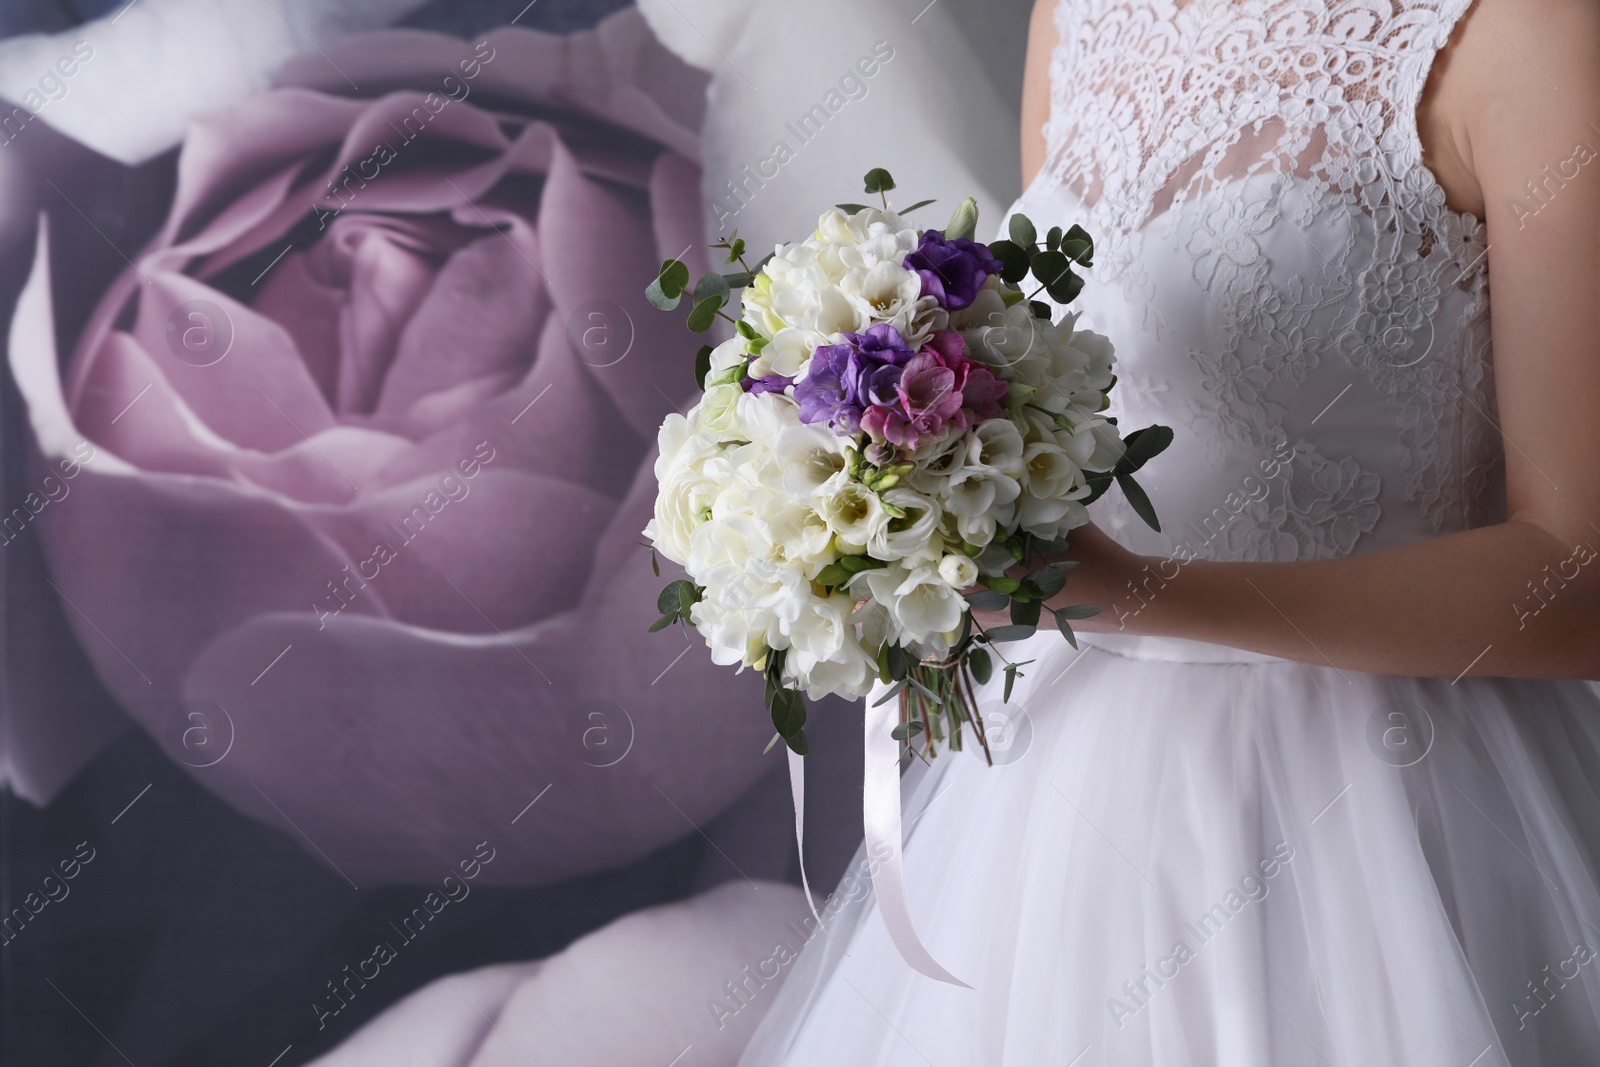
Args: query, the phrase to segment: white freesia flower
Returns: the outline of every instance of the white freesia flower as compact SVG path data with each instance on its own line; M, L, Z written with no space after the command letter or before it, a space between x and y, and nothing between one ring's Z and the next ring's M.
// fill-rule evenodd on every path
M949 554L940 560L938 571L941 578L954 589L961 590L972 586L977 580L979 572L975 561L963 554Z
M906 512L906 517L878 524L867 540L868 553L875 559L904 561L908 564L927 559L937 560L944 550L944 545L938 533L942 510L935 501L909 488L897 487L884 492L882 500Z
M850 442L819 424L798 424L780 431L772 443L772 451L781 472L782 483L788 492L805 497L818 493L846 471L847 459L844 449Z
M967 459L967 467L1003 474L1011 478L1022 477L1024 444L1021 433L1010 419L998 418L984 421L974 428L970 440Z
M818 510L842 543L849 546L864 548L872 539L877 531L888 522L889 516L883 509L877 495L860 483L849 478L847 474L841 472L819 491Z
M894 326L904 337L922 308L921 279L916 273L896 263L884 261L869 268L856 268L848 271L839 284L841 291L858 311L860 331L876 323L887 323Z
M1026 494L1043 499L1066 498L1083 484L1082 472L1079 464L1053 440L1042 440L1029 443L1023 453L1021 482Z
M1054 540L1067 534L1070 530L1088 522L1087 508L1079 500L1033 496L1025 493L1018 501L1016 512L1017 524L1025 531L1046 540Z
M749 374L757 378L778 375L790 378L798 377L819 346L827 343L827 336L807 327L785 327L778 330L758 355L750 361Z
M708 382L714 382L719 378L727 375L746 361L747 355L745 338L737 335L720 343L713 348L709 361Z
M922 564L910 569L892 562L888 567L860 572L852 582L851 589L858 591L863 585L872 598L886 609L894 627L907 639L931 645L941 643L946 635L960 626L967 602L940 575L936 563Z
M785 677L803 687L808 698L815 700L832 694L849 699L859 699L869 692L877 673L876 664L854 640L846 642L832 657L824 659L815 658L800 650L791 650L785 664Z
M856 631L851 619L854 608L854 599L848 595L837 594L827 597L808 596L802 600L797 618L787 626L788 647L792 654L808 657L813 663L841 657L846 645L856 645Z
M1015 513L1015 502L1020 493L1019 483L1010 476L981 467L970 467L950 478L945 508L955 517L957 529L965 541L978 545L987 544L993 537L997 526L1011 523Z

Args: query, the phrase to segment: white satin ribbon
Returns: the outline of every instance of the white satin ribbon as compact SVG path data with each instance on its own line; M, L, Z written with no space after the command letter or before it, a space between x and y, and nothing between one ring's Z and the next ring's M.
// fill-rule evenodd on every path
M794 811L798 859L803 888L807 903L820 929L826 928L816 907L806 874L803 849L804 827L804 758L785 745L791 784L791 792Z
M915 932L905 897L902 857L903 828L902 822L899 742L891 735L898 718L898 703L890 700L881 707L868 706L865 714L864 830L867 855L883 858L870 866L870 875L880 915L899 953L912 968L928 977L964 988L973 988L947 972L929 953ZM795 833L800 856L801 878L808 904L820 927L823 923L814 904L805 870L803 851L804 804L804 759L789 748L787 752L795 817Z
M867 697L864 732L864 792L863 807L866 854L883 858L869 869L878 908L888 933L905 961L915 970L928 977L964 988L972 987L950 974L931 956L914 929L905 896L902 856L903 841L899 743L891 734L899 718L897 700L889 700L876 707L871 704L874 694Z

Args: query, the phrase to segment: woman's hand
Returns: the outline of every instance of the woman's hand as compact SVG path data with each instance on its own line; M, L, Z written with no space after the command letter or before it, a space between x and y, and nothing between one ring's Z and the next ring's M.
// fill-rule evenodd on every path
M1074 630L1088 632L1135 631L1135 619L1145 604L1154 597L1161 584L1154 563L1125 549L1091 523L1071 531L1068 550L1063 556L1036 559L1027 567L1016 565L1006 573L1018 579L1056 560L1070 560L1078 565L1066 572L1066 583L1060 592L1048 600L1039 624L1041 628L1054 628L1049 610L1084 604L1098 605L1101 613L1087 618L1070 620ZM1011 624L1009 611L973 611L974 622L986 630Z

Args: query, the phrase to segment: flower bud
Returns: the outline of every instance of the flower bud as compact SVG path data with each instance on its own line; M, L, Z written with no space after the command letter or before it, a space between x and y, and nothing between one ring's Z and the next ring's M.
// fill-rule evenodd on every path
M970 239L975 236L978 213L978 206L975 198L969 197L960 202L944 230L945 239L965 238Z
M938 570L941 578L950 586L957 589L964 589L974 584L978 577L978 567L972 559L965 555L948 554L941 559Z

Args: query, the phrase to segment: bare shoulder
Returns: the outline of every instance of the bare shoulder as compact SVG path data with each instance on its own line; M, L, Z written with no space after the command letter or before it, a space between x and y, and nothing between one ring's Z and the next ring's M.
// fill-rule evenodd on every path
M1580 142L1590 154L1600 145L1600 132L1589 120L1600 119L1600 4L1592 0L1476 0L1460 19L1447 45L1435 59L1416 115L1426 163L1439 179L1451 207L1486 218L1495 211L1490 198L1502 195L1506 174L1526 172L1533 179L1545 164L1553 166L1566 159Z

